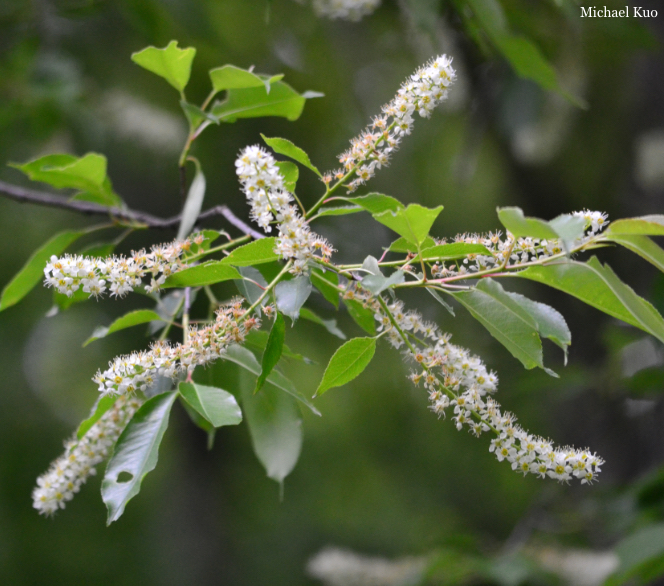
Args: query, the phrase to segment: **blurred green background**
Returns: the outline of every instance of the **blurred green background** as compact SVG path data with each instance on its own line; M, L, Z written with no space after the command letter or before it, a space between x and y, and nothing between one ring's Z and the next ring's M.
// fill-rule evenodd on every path
M91 375L115 355L147 346L143 331L129 330L81 349L94 327L147 303L141 296L79 304L48 318L52 293L39 287L20 304L0 314L0 446L0 581L4 584L227 585L384 584L601 584L613 570L639 583L655 583L664 569L664 381L662 348L656 342L575 301L532 284L518 290L556 307L566 317L574 336L568 364L551 344L545 356L561 378L526 370L460 309L454 319L422 291L404 298L481 357L500 375L499 401L532 432L599 452L607 461L598 486L568 486L517 475L488 452L488 438L477 440L427 411L426 394L404 378L409 368L383 343L370 369L355 381L316 400L323 417L304 413L304 444L300 462L286 481L283 501L253 454L246 425L220 430L213 451L179 406L174 410L157 467L119 521L107 529L97 477L54 519L41 518L31 507L31 488L97 397ZM664 14L648 19L581 19L579 3L569 0L385 0L375 13L356 24L318 18L308 3L281 0L1 0L0 7L0 180L27 186L23 175L3 164L54 152L105 153L114 187L131 206L163 217L179 213L177 158L187 131L175 89L130 61L130 54L150 44L163 48L172 38L198 49L187 97L200 103L208 93L207 69L229 63L267 73L282 73L295 89L321 91L326 97L308 101L298 122L274 118L240 121L207 130L193 148L209 179L205 207L225 203L244 219L248 210L236 181L233 162L238 151L264 135L287 137L306 150L320 169L336 168L336 156L394 94L403 79L429 58L443 52L453 55L459 78L447 102L428 121L419 119L393 160L366 188L425 205L446 205L433 231L438 236L497 229L496 206L516 205L544 219L582 208L605 210L614 218L662 212L664 201ZM35 248L59 230L92 224L94 219L0 199L0 287L10 280ZM582 109L560 94L520 77L493 41L491 28L477 14L502 8L510 33L528 39L555 69L561 89L588 105ZM390 243L390 231L361 214L322 220L317 229L335 244L338 261L359 261ZM339 341L303 319L287 333L286 343L317 363L286 365L285 371L303 392L312 393ZM608 249L600 253L626 282L664 310L664 278L635 256ZM174 238L174 231L133 234L122 246L122 251ZM303 171L297 190L306 205L317 201L322 185ZM202 374L232 387L241 375L225 363ZM312 297L312 307L324 317L336 317L322 297ZM362 334L343 312L338 323L349 336ZM236 231L220 219L206 225ZM644 8L661 8L659 1L643 2Z

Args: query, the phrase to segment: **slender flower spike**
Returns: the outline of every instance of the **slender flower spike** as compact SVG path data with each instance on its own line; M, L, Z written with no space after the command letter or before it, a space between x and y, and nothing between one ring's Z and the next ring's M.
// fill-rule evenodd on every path
M66 502L70 501L90 476L96 473L95 466L104 460L129 420L142 403L134 397L120 397L113 407L100 418L79 441L75 436L65 443L65 453L52 463L48 471L37 479L37 485L32 493L33 505L40 513L48 516L65 507Z

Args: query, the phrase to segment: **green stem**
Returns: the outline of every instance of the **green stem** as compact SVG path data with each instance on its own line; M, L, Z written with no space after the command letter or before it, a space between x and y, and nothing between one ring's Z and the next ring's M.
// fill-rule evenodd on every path
M265 289L261 295L248 309L244 315L250 315L253 310L260 305L265 298L272 290L278 283L283 275L289 271L294 261L289 260L280 272Z

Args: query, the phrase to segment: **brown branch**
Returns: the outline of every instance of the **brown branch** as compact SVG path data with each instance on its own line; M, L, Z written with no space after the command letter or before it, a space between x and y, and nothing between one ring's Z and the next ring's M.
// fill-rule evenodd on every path
M163 229L176 228L179 224L181 219L180 215L169 218L160 218L147 213L126 208L111 207L91 202L68 200L50 193L25 188L0 181L0 195L4 196L22 203L31 203L43 206L60 208L88 215L102 215L109 216L117 220L143 224L149 228ZM198 215L197 222L215 216L223 216L226 220L245 234L257 239L263 238L265 236L249 226L239 218L225 205L220 205L209 209Z

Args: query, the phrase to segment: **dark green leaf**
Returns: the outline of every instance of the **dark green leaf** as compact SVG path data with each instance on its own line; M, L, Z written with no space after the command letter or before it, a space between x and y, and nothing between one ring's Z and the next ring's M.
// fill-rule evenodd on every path
M108 525L120 518L128 501L139 492L141 483L146 474L153 470L157 464L159 447L168 423L170 411L178 393L172 392L158 395L147 400L134 415L120 436L115 446L114 452L108 463L102 484L102 498L108 509ZM122 473L131 476L129 480L119 479Z
M376 328L373 310L366 308L363 303L355 299L344 299L343 301L352 319L366 332L371 335L376 335Z
M109 327L99 327L95 329L91 337L84 342L83 347L97 340L115 332L138 325L148 323L155 320L160 320L162 316L151 310L134 310L117 319Z
M180 393L187 403L216 428L229 425L238 425L242 420L242 413L238 404L234 396L230 393L222 389L203 385L196 383L180 382L178 389Z
M282 354L285 337L285 321L282 314L278 312L276 318L269 335L267 344L262 358L261 371L258 377L254 393L258 392L264 384L267 378L279 361Z
M410 204L406 209L401 208L396 211L388 211L372 215L376 220L396 232L414 245L419 246L425 241L434 222L443 209L442 205L432 209L416 204Z
M256 240L233 250L230 255L224 258L221 263L238 267L245 267L274 261L280 258L274 251L276 244L276 238L270 237Z
M299 316L300 309L305 303L312 291L312 285L308 276L302 275L291 280L279 282L275 288L275 297L278 310L289 317L295 322Z
M161 49L151 46L132 54L131 58L135 63L165 79L171 85L179 91L182 92L188 83L190 76L192 63L196 53L196 49L191 47L184 49L179 49L177 41L173 40L166 47Z
M168 277L162 287L164 288L183 287L190 287L210 285L224 281L237 279L241 276L236 269L230 266L223 261L210 261L206 263L184 269Z
M326 320L320 317L308 308L302 308L300 311L300 317L318 324L326 328L329 333L345 341L346 337L345 334L338 328L336 319L332 319Z
M319 396L331 388L341 386L356 378L367 367L374 355L376 347L376 342L375 338L355 338L348 341L339 348L332 357L326 369L320 384L314 396Z
M117 396L109 395L105 396L100 396L92 410L91 416L82 421L77 430L76 437L80 440L107 411L112 408L118 398Z
M261 134L264 141L267 145L271 147L274 152L287 156L303 165L311 170L319 176L322 176L320 172L312 163L307 153L299 147L295 145L290 141L286 139L277 137L269 138Z
M320 269L313 269L310 275L310 278L314 286L320 291L324 298L332 304L338 309L339 305L338 274L332 271L323 271Z

